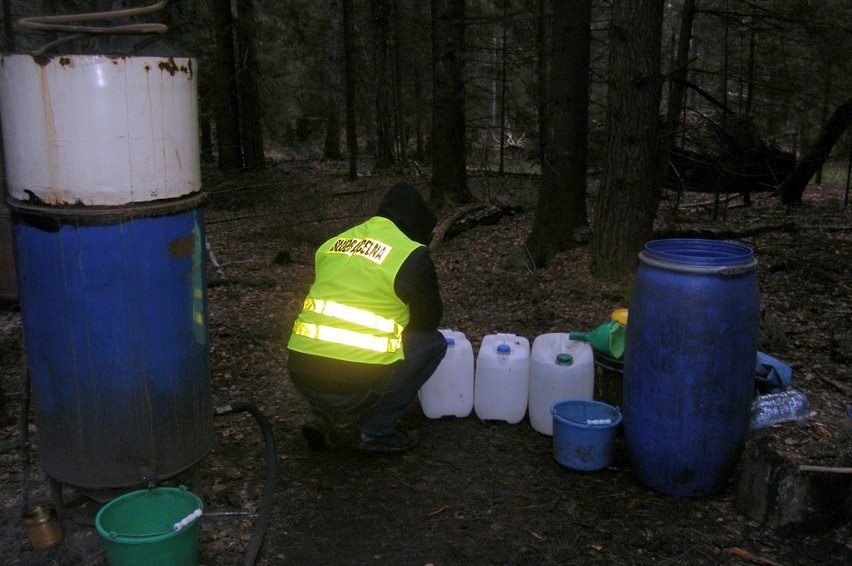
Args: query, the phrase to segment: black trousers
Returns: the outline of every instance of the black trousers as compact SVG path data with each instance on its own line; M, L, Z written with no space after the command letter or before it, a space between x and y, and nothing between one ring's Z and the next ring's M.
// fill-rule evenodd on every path
M332 419L345 416L356 420L362 432L373 435L391 434L395 423L406 415L421 386L430 378L446 353L447 343L443 334L436 331L405 331L402 335L405 358L389 366L379 366L337 361L291 352L288 367L290 379L315 412Z

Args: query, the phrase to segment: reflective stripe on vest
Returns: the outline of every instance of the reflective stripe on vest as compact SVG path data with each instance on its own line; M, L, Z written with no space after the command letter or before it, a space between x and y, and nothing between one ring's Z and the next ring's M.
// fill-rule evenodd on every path
M385 333L390 333L399 338L403 330L402 326L395 321L381 316L366 310L353 307L338 302L307 298L304 303L302 311L308 311L332 317Z
M294 323L293 334L322 341L340 344L371 351L393 353L402 347L402 338L382 338L363 333L326 326L302 322L298 320Z

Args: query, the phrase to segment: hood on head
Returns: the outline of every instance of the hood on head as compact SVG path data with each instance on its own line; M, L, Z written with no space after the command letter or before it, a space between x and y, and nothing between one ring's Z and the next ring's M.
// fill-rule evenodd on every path
M409 238L421 244L428 245L430 235L437 223L437 218L415 187L405 182L399 182L393 186L383 198L378 208L376 215L389 219Z

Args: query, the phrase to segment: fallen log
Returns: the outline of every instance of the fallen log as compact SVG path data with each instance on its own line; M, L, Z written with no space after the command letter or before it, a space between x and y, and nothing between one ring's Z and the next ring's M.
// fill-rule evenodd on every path
M460 218L476 210L484 209L487 206L483 204L475 204L462 207L455 212L436 227L429 245L430 249L433 250L437 249L442 243L447 232Z
M429 246L432 251L436 250L445 239L449 239L461 232L477 226L484 226L497 224L503 216L512 214L518 210L510 206L505 206L490 204L472 204L460 208L438 226L435 231Z
M764 224L760 224L735 230L727 228L667 228L655 230L654 234L655 238L661 239L668 238L694 238L717 239L738 239L755 236L769 232L792 232L796 230L797 226L793 220L778 223Z

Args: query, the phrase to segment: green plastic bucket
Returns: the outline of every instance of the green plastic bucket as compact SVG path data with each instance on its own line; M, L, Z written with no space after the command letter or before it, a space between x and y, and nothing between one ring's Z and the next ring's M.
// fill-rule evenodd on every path
M203 506L199 497L182 486L178 488L162 487L131 492L112 500L99 511L96 517L96 527L105 544L106 555L111 566L129 566L158 564L181 565L196 565L198 561L198 522Z

